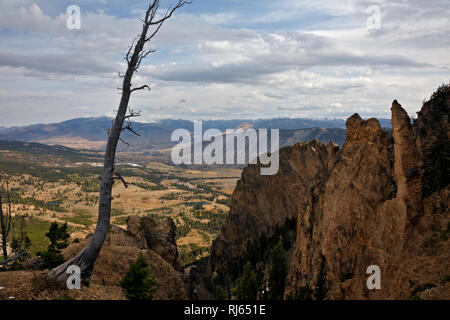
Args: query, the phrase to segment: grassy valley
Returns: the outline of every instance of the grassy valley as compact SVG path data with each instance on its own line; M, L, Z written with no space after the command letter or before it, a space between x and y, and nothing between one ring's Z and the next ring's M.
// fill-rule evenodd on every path
M127 188L118 180L114 185L111 218L112 224L125 228L128 215L149 216L159 220L171 217L176 225L176 233L181 265L186 265L209 254L209 248L225 222L229 208L229 200L236 182L240 175L240 170L231 168L212 168L205 170L198 168L187 170L156 161L150 157L131 153L118 154L117 169L128 184ZM102 165L102 157L100 153L89 151L81 151L59 146L49 146L36 143L10 142L0 141L0 173L2 194L6 194L6 180L9 185L14 222L21 216L25 217L25 231L32 241L31 253L36 253L46 247L48 241L45 235L49 228L51 222L67 223L71 236L71 242L82 240L95 229L98 209L98 195ZM13 222L12 232L17 234L18 224Z

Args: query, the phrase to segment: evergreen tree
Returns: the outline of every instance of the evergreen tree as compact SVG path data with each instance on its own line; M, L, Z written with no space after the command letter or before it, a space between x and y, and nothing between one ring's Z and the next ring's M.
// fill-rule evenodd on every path
M435 192L439 191L450 183L450 142L445 131L441 126L434 131L435 141L424 151L423 168L423 192L424 196L428 196Z
M258 289L258 285L256 277L253 266L249 261L244 268L243 274L239 282L237 289L237 293L238 299L243 300L256 300Z
M70 235L67 231L67 222L63 225L59 226L57 222L53 222L50 227L49 232L46 233L46 237L48 237L50 241L50 246L52 246L57 249L63 249L67 247L70 236Z
M151 300L156 290L156 283L155 279L151 276L148 269L148 265L143 255L141 253L136 261L130 263L130 268L124 276L119 282L120 286L126 291L126 297L131 300Z
M282 300L283 298L285 287L288 268L286 254L281 239L273 248L271 251L271 259L272 265L271 269L269 273L269 291L268 298L271 300Z
M47 251L37 253L42 263L42 268L46 269L55 267L59 265L64 262L64 258L61 253L61 249L65 249L68 245L68 241L71 235L67 231L67 222L63 225L59 226L57 222L53 222L50 227L49 232L46 233L46 237L50 239L50 244L48 247Z

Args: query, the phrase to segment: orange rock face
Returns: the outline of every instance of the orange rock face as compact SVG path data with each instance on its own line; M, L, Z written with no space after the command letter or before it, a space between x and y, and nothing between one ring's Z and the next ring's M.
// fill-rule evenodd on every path
M245 169L233 195L229 219L221 234L213 244L209 267L211 274L224 267L231 258L244 254L247 241L255 238L263 231L268 232L274 225L282 224L286 217L297 217L297 237L291 258L285 297L291 297L302 288L309 287L313 289L317 288L317 276L320 270L325 273L326 299L379 299L450 298L449 282L443 281L450 273L450 250L448 233L449 209L449 187L426 199L422 198L421 152L418 148L417 135L405 110L394 100L392 107L392 134L382 129L376 119L363 120L357 113L347 120L347 135L345 143L340 150L331 144L327 145L315 142L285 148L280 151L280 172L275 176L259 176L258 165L250 166ZM366 272L370 265L379 265L381 272L381 290L367 289L366 281L369 276ZM438 203L442 204L437 215L435 209Z

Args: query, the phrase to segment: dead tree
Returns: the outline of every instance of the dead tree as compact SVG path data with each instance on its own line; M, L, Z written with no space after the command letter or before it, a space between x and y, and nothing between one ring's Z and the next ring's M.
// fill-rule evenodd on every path
M6 182L6 191L7 209L5 214L3 211L3 206L2 195L0 191L0 219L2 238L2 242L3 260L6 261L8 257L7 242L8 238L11 228L11 222L12 218L11 207L10 195L8 182Z
M134 74L138 69L145 58L155 50L145 48L146 44L152 40L159 31L166 20L172 17L175 11L185 5L192 3L188 1L178 0L176 5L169 8L164 15L159 16L161 0L152 0L147 8L144 19L140 19L143 23L141 32L131 44L126 54L125 59L127 63L127 69L125 75L119 75L123 80L121 91L121 98L117 114L112 127L109 131L107 144L104 159L104 166L101 178L101 183L99 201L98 221L95 231L86 247L78 254L73 258L52 270L48 273L48 277L55 280L61 284L66 282L68 275L65 270L71 265L76 265L80 267L81 271L81 276L83 280L88 280L92 273L94 264L99 254L108 232L110 224L110 217L112 194L112 186L115 179L124 180L115 169L115 160L116 148L121 134L125 129L135 134L129 119L140 115L129 109L129 102L131 94L139 90L150 89L149 85L144 85L132 88L132 78ZM128 122L124 128L124 121Z

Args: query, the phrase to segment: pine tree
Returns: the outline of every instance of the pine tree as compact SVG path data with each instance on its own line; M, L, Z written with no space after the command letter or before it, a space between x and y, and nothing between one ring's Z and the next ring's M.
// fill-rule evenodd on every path
M271 251L271 259L272 265L271 269L269 273L269 291L268 298L271 300L281 300L283 299L285 287L288 268L286 254L281 239L273 248Z
M424 151L423 170L423 192L424 196L428 196L435 192L439 191L450 183L450 142L445 131L441 126L434 131L435 141Z
M151 276L148 269L148 265L143 255L141 253L136 261L130 263L130 268L124 276L119 282L120 286L126 291L126 297L131 300L151 300L156 290L156 283L155 279Z
M244 268L242 277L239 282L237 289L237 293L238 299L243 300L255 300L257 295L258 285L256 277L253 266L249 261Z
M53 222L50 227L48 232L46 233L46 237L50 239L50 244L48 247L47 251L37 253L42 263L42 268L46 269L55 267L59 265L64 262L64 258L61 253L61 249L65 249L68 245L68 241L71 235L67 231L67 222L63 225L59 226L57 222Z

